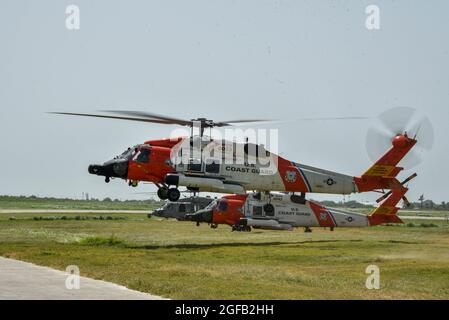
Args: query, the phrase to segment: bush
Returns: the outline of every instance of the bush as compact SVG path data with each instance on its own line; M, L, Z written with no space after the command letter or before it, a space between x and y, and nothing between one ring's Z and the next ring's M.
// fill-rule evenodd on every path
M419 227L426 228L435 227L439 227L439 225L431 223L423 223L419 224L411 223L411 222L406 224L407 227Z
M98 236L88 237L80 240L79 242L81 245L98 246L110 246L125 245L125 241L116 237L112 235L109 237L102 237Z
M420 226L425 228L434 227L438 227L438 225L431 223L421 223L421 224Z

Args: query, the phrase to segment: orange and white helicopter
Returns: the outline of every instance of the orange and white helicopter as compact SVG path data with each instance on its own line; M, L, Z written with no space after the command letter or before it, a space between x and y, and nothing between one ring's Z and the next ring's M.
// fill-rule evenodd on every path
M409 188L404 185L417 176L416 172L402 182L400 187L396 188L385 194L376 201L381 204L368 215L332 208L328 208L309 200L304 201L299 196L289 193L272 192L262 193L250 193L243 195L232 194L213 201L207 207L192 214L186 215L186 220L194 221L198 225L203 222L210 224L211 228L215 228L220 224L225 224L231 226L233 231L251 231L251 228L273 230L291 230L298 227L304 227L306 232L310 232L312 227L328 227L332 230L337 227L363 227L374 226L389 223L404 223L397 215L399 208L396 206L402 198L405 206L410 205L405 195Z
M177 202L180 196L179 186L183 186L190 190L224 193L244 194L250 190L265 191L298 192L305 202L305 193L348 194L360 192L389 190L402 187L396 177L402 169L398 164L417 142L415 138L410 137L403 130L392 138L390 149L367 170L359 176L353 176L310 166L288 160L265 149L263 145L252 144L247 142L237 143L235 141L217 140L204 136L205 128L225 127L237 124L266 121L264 120L239 120L215 122L204 118L185 120L146 112L130 111L104 111L115 115L59 112L52 112L57 114L125 120L186 126L191 128L191 135L187 136L146 141L127 149L121 155L100 165L90 165L88 169L89 173L106 177L104 181L109 182L111 178L121 178L127 180L130 186L136 186L140 182L151 182L157 186L159 198ZM200 131L198 135L192 134L196 125ZM191 150L186 157L186 150ZM210 158L203 158L206 153Z

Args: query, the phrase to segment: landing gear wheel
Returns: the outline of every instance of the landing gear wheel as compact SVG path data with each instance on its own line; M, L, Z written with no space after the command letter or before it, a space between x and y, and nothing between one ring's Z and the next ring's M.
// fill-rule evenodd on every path
M305 233L311 233L312 231L313 230L309 227L305 227L304 230Z
M180 191L176 188L170 188L172 189L168 189L167 196L169 200L173 202L179 200L180 196Z
M213 229L215 229L219 226L215 224L212 224L209 226Z
M162 200L166 200L168 197L168 189L163 187L161 188L159 188L157 192L158 197Z
M234 225L232 227L232 232L236 231L241 232L251 232L251 226Z

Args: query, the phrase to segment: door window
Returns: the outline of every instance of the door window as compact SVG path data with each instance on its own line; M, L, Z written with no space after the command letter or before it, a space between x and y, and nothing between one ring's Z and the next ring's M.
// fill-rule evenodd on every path
M149 162L150 154L150 150L148 149L143 149L139 150L135 158L135 162L142 163L147 163Z
M220 171L220 164L218 163L213 162L209 164L206 164L206 172L209 173L213 173L218 174Z
M262 206L253 206L253 215L256 216L262 216Z

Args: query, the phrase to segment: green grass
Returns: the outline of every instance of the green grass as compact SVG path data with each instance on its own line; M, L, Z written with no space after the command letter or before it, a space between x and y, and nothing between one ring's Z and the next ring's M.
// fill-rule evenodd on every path
M86 237L80 240L79 239L79 244L83 245L94 246L110 246L125 245L125 241L116 237L112 235L108 237L104 237L96 236Z
M44 265L63 270L69 265L78 265L82 275L121 284L133 289L176 299L392 299L449 299L449 226L443 222L432 222L433 226L422 227L423 221L410 221L416 225L393 226L353 229L337 229L333 232L316 228L310 233L303 233L301 229L291 232L257 230L249 233L231 232L228 226L220 226L215 231L204 224L197 228L193 223L158 219L147 219L144 214L119 214L127 219L119 220L34 220L35 213L20 214L20 219L10 220L11 214L0 214L0 255ZM367 290L365 286L365 268L371 264L378 265L381 271L381 290Z

